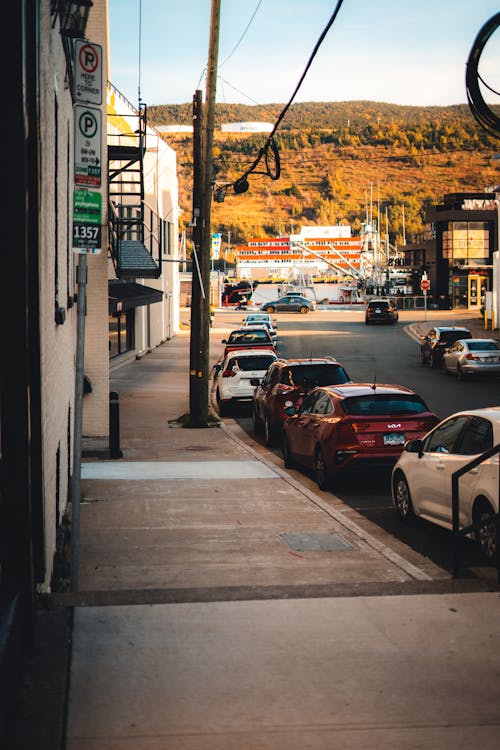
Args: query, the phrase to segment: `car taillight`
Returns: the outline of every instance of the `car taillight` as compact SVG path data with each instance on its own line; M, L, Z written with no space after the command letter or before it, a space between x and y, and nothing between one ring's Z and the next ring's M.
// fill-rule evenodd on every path
M470 353L469 353L465 355L465 359L470 360L474 360L479 359L476 356Z
M232 377L236 375L236 372L231 369L227 369L223 371L222 376L224 378Z

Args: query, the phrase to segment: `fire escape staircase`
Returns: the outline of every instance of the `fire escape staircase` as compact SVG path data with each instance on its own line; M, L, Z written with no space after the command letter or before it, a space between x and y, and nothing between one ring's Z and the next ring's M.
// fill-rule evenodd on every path
M144 158L146 151L146 110L144 105L137 112L137 128L126 134L108 133L109 238L109 250L117 278L125 280L136 279L155 279L161 277L161 260L162 254L163 222L154 211L146 206L144 199Z

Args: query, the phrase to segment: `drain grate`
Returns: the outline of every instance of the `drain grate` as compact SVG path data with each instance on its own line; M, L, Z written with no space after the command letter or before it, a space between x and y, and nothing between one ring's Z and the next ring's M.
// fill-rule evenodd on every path
M293 551L315 551L338 552L351 550L354 547L349 543L339 534L323 533L283 533L279 535Z

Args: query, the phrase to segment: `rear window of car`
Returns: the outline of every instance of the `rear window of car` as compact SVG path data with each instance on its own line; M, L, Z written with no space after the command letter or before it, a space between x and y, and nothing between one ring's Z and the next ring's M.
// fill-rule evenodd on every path
M253 356L243 357L237 358L231 358L228 363L228 369L233 369L236 371L254 371L252 370L266 371L271 364L275 359L275 357L269 356Z
M375 308L381 308L383 307L388 308L389 304L387 301L373 301L368 304L368 308L372 309Z
M465 331L441 331L438 339L447 343L452 343L460 339L467 339L472 338L471 332Z
M349 378L346 372L342 366L337 364L316 364L312 365L295 365L284 368L281 379L281 383L294 386L311 387L330 385L336 385L349 382Z
M498 343L491 341L492 342L487 341L483 342L475 341L471 341L468 345L469 350L474 351L496 351L500 349L500 345Z
M372 394L374 395L357 396L349 397L344 400L342 405L346 414L354 416L388 416L421 414L429 409L419 396L415 395L395 394Z
M239 343L266 342L270 342L270 337L267 329L264 328L260 330L239 331L231 333L228 340L229 344Z

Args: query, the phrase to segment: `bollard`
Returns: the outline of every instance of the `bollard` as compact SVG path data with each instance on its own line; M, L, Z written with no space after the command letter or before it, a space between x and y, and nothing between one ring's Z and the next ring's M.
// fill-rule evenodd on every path
M120 448L120 434L119 411L119 406L118 393L114 391L109 394L110 399L109 404L109 448L110 458L115 459L123 457L123 453Z

